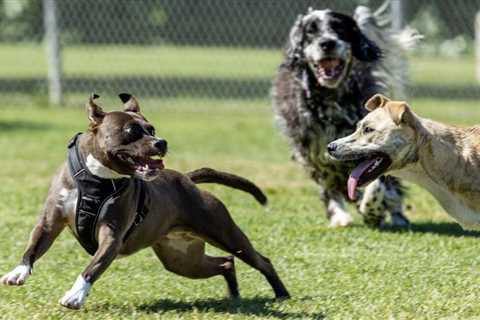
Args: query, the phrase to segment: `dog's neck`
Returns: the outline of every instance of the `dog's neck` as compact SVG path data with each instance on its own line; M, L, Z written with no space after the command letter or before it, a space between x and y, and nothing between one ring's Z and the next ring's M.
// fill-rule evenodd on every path
M465 227L470 228L480 228L480 185L477 181L480 181L480 148L474 144L471 134L472 129L465 129L453 127L429 120L420 119L421 132L417 144L417 161L407 165L402 169L394 171L392 174L418 184L428 190L437 199L444 209Z
M130 176L119 173L103 164L98 155L100 152L97 150L99 147L95 140L95 137L90 134L91 133L86 133L80 144L80 151L82 155L85 160L85 165L91 174L100 178L107 179L114 179L129 178Z
M116 179L127 178L130 176L122 174L121 174L105 166L90 153L87 157L85 163L86 166L91 173L96 176L105 179Z

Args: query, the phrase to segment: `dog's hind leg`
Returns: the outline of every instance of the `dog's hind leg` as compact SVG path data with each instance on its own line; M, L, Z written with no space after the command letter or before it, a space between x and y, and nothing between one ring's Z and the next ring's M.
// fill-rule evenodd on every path
M263 256L255 250L247 237L234 222L225 206L217 199L205 192L208 208L203 210L196 215L200 218L195 221L195 227L200 234L204 235L209 243L232 254L259 271L264 275L274 291L277 298L285 298L289 297L289 293L280 279L269 259Z
M227 283L229 294L232 298L239 297L238 283L237 282L233 257L212 257L205 254L205 243L203 239L197 238L186 232L173 232L165 237L153 246L153 250L167 270L182 276L194 279L201 279L208 278L219 275L223 275Z
M52 193L47 199L40 219L32 231L30 237L28 244L21 261L19 265L0 279L0 282L6 285L23 285L32 271L34 262L38 260L50 247L54 241L64 228L66 224L62 209L57 206L57 197Z
M288 291L279 277L270 260L256 251L244 233L235 225L228 227L228 236L225 232L221 240L214 240L222 247L243 261L263 274L271 286L277 298L286 298L290 297Z

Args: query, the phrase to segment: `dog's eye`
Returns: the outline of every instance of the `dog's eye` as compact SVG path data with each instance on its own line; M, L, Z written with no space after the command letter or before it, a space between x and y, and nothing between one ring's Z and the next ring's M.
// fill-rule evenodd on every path
M375 131L373 128L367 126L367 128L366 126L363 130L364 135L365 134Z
M135 124L126 129L127 132L129 136L129 140L133 141L138 140L142 138L145 132L145 130L139 125L137 125Z
M147 127L146 126L146 131L147 131L149 135L154 136L155 136L155 128L151 126Z
M314 21L309 24L308 25L306 28L306 33L310 34L314 34L318 32L319 31L319 27L317 22Z

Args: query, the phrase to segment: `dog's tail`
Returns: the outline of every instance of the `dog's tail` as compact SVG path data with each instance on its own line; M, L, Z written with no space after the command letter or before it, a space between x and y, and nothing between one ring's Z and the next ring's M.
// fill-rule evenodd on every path
M389 94L397 100L407 100L405 87L407 87L409 78L407 52L417 47L423 38L423 36L415 30L407 26L401 30L393 30L389 28L392 17L390 4L393 0L386 0L382 6L375 12L364 6L358 6L355 10L354 17L359 27L366 36L380 47L383 53L382 60L378 65L377 76L382 79L389 89L383 93Z
M219 171L209 168L202 168L186 173L186 174L193 182L197 184L204 183L215 183L223 185L250 193L259 203L265 206L267 204L268 200L266 196L261 189L252 182L247 179L230 173Z

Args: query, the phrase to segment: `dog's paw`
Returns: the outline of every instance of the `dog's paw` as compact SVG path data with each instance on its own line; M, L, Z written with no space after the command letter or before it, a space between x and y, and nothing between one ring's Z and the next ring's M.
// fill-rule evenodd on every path
M350 214L342 210L336 210L332 216L331 215L330 220L329 227L335 228L340 227L346 227L352 224L353 220Z
M23 285L28 277L31 273L31 267L29 266L24 265L20 265L16 267L11 271L3 276L0 280L0 282L6 285Z
M79 309L82 307L91 288L91 284L84 279L82 275L80 275L70 290L66 292L64 296L59 301L62 306L72 309Z
M408 228L410 227L410 223L408 219L400 213L395 213L397 214L392 214L391 219L392 220L391 223L392 227L399 228Z

